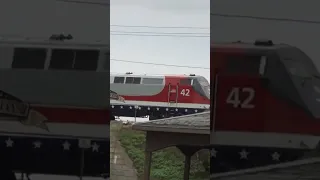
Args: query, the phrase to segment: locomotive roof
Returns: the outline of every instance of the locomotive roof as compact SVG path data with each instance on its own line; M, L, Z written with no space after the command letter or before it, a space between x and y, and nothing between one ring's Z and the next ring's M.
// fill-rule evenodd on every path
M0 37L0 45L3 46L18 46L33 47L37 46L38 47L42 47L47 48L54 47L59 46L57 47L76 48L102 48L109 49L109 44L108 44L104 42L97 41L91 42L82 42L74 40L67 40L63 41L57 40L41 39L23 38L6 38Z
M211 44L211 49L233 49L244 50L249 51L247 50L258 51L264 51L275 50L275 51L279 50L283 48L295 48L295 47L285 44L273 44L271 41L271 44L261 44L242 42L223 42L219 43L215 43Z
M141 77L161 77L168 76L183 77L199 77L199 75L189 76L191 75L181 74L136 74L132 73L134 74L118 73L110 73L112 77L113 76L126 76Z

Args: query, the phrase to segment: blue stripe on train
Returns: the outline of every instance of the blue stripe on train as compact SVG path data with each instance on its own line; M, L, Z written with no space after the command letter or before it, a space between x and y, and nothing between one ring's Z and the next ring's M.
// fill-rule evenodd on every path
M124 105L112 105L111 103L111 110L114 116L140 117L154 114L152 115L163 115L163 117L174 116L186 115L190 114L199 113L204 111L207 109L193 108L184 108L170 107L150 106L144 106Z

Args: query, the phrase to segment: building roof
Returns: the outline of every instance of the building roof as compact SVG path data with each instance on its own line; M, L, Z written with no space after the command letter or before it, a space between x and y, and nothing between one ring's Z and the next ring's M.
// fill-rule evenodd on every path
M201 112L203 113L199 113L188 115L180 116L168 118L157 120L147 121L149 122L137 123L131 127L136 130L147 131L154 131L169 132L184 133L205 134L210 134L210 112Z
M279 180L320 180L320 158L316 157L306 159L273 165L245 170L236 171L211 175L210 179L215 180L272 180L274 179Z

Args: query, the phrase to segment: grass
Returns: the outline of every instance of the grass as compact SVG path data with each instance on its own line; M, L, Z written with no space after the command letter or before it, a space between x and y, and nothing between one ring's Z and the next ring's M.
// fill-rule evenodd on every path
M151 180L179 180L183 179L184 165L184 155L178 149L174 147L170 147L165 149L154 152L152 158L151 176ZM120 141L122 145L126 150L129 157L131 158L141 180L144 167L144 155L145 137L145 133L143 132L133 130L127 127L123 127L119 134ZM209 157L208 152L202 158L192 157L191 169L190 180L196 180L209 179L209 172L206 172L204 166L208 169L209 165ZM200 159L206 159L202 161Z

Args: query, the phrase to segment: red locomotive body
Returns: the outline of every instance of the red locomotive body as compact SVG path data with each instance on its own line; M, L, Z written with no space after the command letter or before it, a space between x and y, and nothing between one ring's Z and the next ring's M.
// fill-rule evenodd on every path
M240 43L214 44L211 49L211 77L214 82L212 89L214 96L212 99L211 142L213 149L225 149L222 151L232 153L224 156L224 160L229 162L229 168L243 168L280 162L294 160L302 157L306 151L314 149L319 145L320 139L320 83L319 74L315 66L310 58L298 48L282 44L275 45L270 41L258 41L254 44ZM232 154L234 159L237 154L240 161L231 160ZM214 158L212 161L217 163L212 166L219 166Z

